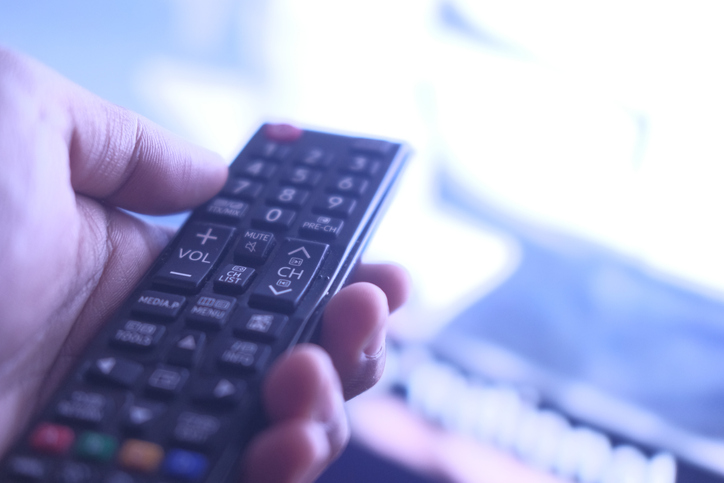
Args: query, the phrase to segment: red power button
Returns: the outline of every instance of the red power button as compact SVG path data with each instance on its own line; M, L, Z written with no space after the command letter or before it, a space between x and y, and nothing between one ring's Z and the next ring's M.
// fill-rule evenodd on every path
M264 133L267 138L273 141L282 142L293 142L297 140L301 137L303 130L289 124L268 124L264 126Z

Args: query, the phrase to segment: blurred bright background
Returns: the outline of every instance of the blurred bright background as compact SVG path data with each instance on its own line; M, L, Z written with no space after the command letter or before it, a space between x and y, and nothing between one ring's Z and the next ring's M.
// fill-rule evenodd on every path
M408 267L415 281L414 301L396 317L391 343L395 345L386 385L349 405L359 435L350 455L326 477L330 481L404 481L394 468L405 468L409 477L458 482L558 481L673 483L672 456L724 473L724 379L717 368L724 366L724 268L722 219L724 159L724 7L716 1L430 0L368 0L364 2L262 0L78 0L44 1L0 3L0 43L33 56L102 97L134 110L231 160L262 121L288 121L307 127L407 140L416 151L396 200L367 253L368 260L393 260ZM371 450L378 466L394 460L390 475L353 479L348 471ZM565 461L574 428L592 448L587 465ZM510 423L508 429L481 424L482 407ZM719 480L688 479L680 466L678 482ZM454 400L476 400L461 410ZM178 225L182 216L158 221ZM390 420L403 429L389 434ZM467 415L450 421L450 410Z

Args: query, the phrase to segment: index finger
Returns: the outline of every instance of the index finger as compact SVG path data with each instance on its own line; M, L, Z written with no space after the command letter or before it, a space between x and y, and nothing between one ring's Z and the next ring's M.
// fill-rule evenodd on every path
M219 155L183 140L137 114L105 101L75 86L74 92L68 99L68 107L73 123L69 146L69 154L72 187L78 192L133 211L148 213L163 213L187 209L204 201L220 190L226 179L227 171L225 164Z

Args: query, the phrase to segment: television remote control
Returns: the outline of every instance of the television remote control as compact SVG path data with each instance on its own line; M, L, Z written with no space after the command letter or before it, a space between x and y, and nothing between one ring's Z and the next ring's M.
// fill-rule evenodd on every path
M0 470L1 482L104 483L204 482L236 481L242 448L264 424L259 398L261 378L275 359L294 345L312 339L327 300L343 286L380 218L408 154L405 144L304 130L285 124L264 124L231 165L227 184L217 196L195 210L125 303L99 334L53 397L4 458Z

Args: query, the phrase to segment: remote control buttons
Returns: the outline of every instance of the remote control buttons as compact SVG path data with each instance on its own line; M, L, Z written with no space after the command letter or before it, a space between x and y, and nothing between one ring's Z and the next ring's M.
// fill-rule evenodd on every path
M129 439L124 442L119 451L118 458L119 465L123 468L129 470L147 474L155 472L159 467L164 456L163 448L159 445L154 443L133 439Z
M70 427L62 425L47 423L40 423L29 437L30 448L40 453L58 455L67 453L70 449L75 439L75 433Z
M373 139L359 138L352 141L351 147L352 151L364 153L376 154L383 156L391 154L396 145L396 144L386 141Z
M276 256L267 268L266 272L251 294L250 304L280 312L292 312L308 288L319 267L324 256L327 252L328 245L299 239L288 239L280 248Z
M159 365L150 375L146 383L146 391L151 395L163 398L172 397L179 393L188 376L188 370L167 366Z
M176 318L186 303L186 298L179 295L175 295L154 291L144 291L138 298L131 309L133 314L142 316L146 315L151 317L171 320Z
M218 361L219 366L232 372L239 373L252 373L257 371L265 364L270 352L270 347L252 342L232 339L224 342L222 346Z
M267 141L251 149L252 155L276 161L283 161L288 158L291 152L291 146L272 141Z
M127 359L112 357L104 357L96 360L92 363L87 372L87 377L96 382L120 387L129 388L134 385L145 369L142 364Z
M215 436L219 433L221 426L219 419L212 416L190 412L184 412L179 415L173 431L173 439L180 445L195 448L202 449L211 445Z
M239 174L247 177L264 180L270 179L276 171L276 165L271 162L260 159L253 159L243 164L239 169Z
M340 233L344 224L342 220L325 216L312 216L302 220L302 223L300 227L300 235L313 239L324 240L330 240L336 238Z
M301 207L306 201L309 196L309 192L307 191L292 187L281 187L268 198L269 204L297 207Z
M98 478L95 472L90 465L85 464L74 461L64 461L60 463L59 467L54 468L55 478L54 483L92 483L96 482ZM113 483L113 480L106 479L103 483Z
M111 339L110 343L113 347L130 350L143 351L147 351L156 346L166 330L164 326L132 320L128 320L123 327L116 331Z
M240 294L247 288L255 273L254 269L245 266L229 264L219 271L214 281L214 290L218 292L222 292L234 294Z
M212 377L198 380L194 382L192 389L192 399L196 402L203 405L217 407L230 408L235 406L240 402L246 388L246 384L242 381L238 381L220 377Z
M221 192L222 195L249 201L256 199L262 191L263 187L262 183L255 182L247 178L231 177Z
M205 346L206 336L203 332L189 331L183 331L176 339L169 351L167 357L167 362L170 364L187 367L194 367L199 360Z
M338 193L345 195L357 197L362 195L367 190L368 183L364 178L348 175L346 176L342 176L336 177L327 189L329 192Z
M297 166L290 170L283 180L288 183L294 185L306 187L313 187L317 185L322 176L320 171L301 166Z
M249 206L246 202L218 197L210 201L203 210L208 217L210 217L233 223L238 223L242 221L245 214Z
M193 482L200 481L207 472L209 464L208 459L203 455L195 452L178 449L171 449L168 453L163 463L162 470L164 475L172 478L176 478L184 481Z
M134 434L145 434L166 410L167 406L161 403L146 401L137 401L127 407L122 416L121 423L128 432Z
M117 440L113 436L91 431L87 431L80 434L74 448L74 452L76 456L82 459L99 462L108 462L113 458L118 444Z
M364 176L370 176L376 173L380 167L380 162L373 157L361 154L357 154L346 158L340 167L341 171Z
M203 295L197 299L196 303L190 309L187 316L187 323L195 327L206 330L218 330L226 323L236 303L236 299L232 297L213 295Z
M10 475L23 481L42 481L46 478L47 472L46 464L42 459L28 456L13 456L8 462L8 467Z
M97 424L104 420L106 416L112 412L113 408L111 401L103 395L94 392L78 391L73 391L70 395L60 401L56 407L56 414L61 419L78 423Z
M261 207L256 212L252 218L252 225L259 227L278 231L288 229L296 216L295 211L274 207Z
M314 147L303 151L297 159L298 163L311 167L325 167L331 162L331 155L323 149Z
M335 194L322 196L313 208L314 212L336 216L346 217L352 213L356 205L356 201L354 199Z
M188 228L175 247L171 252L170 257L153 278L155 283L188 291L196 292L218 260L231 239L234 232L233 228L203 223L193 223Z
M289 318L283 315L259 312L246 313L235 322L234 329L235 335L244 338L259 340L266 342L272 342L280 336Z
M252 229L247 229L241 237L237 245L234 255L235 260L253 265L257 265L263 263L267 258L271 250L275 243L274 234Z

